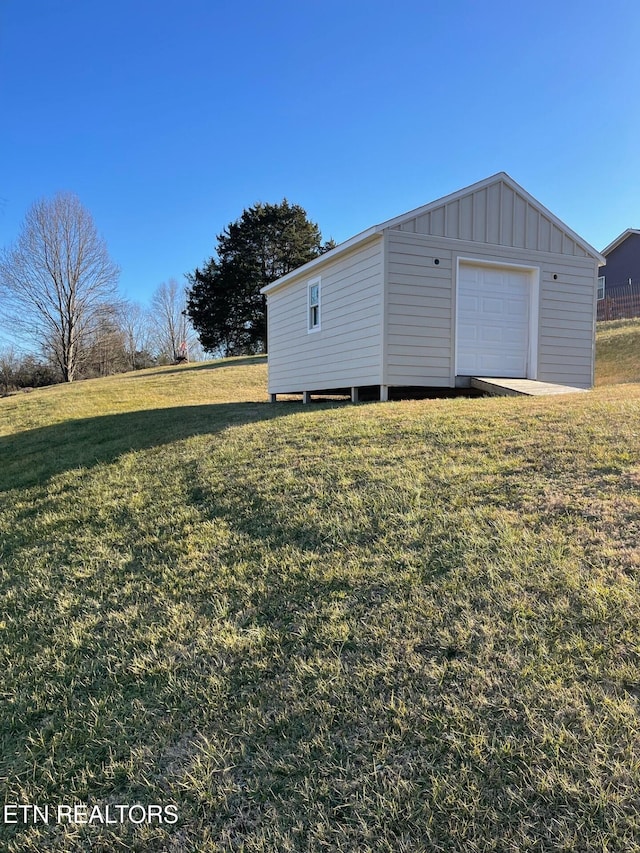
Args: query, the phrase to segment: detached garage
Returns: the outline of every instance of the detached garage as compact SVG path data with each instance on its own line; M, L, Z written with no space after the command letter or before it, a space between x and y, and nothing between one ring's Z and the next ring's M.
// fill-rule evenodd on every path
M469 187L363 232L264 288L268 306L269 394L302 393L306 401L311 394L349 389L356 400L359 387L379 386L381 399L386 400L392 387L465 387L475 377L524 378L588 389L593 383L595 314L598 267L604 258L503 172Z

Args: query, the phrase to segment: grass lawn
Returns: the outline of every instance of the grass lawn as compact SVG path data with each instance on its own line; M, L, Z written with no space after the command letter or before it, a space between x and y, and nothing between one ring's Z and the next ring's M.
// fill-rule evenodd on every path
M598 323L596 362L596 385L604 385L625 382L640 382L640 319L627 319Z
M0 618L0 773L4 803L50 805L52 820L0 824L0 848L9 851L271 851L638 851L640 838L640 384L603 384L590 394L543 398L476 398L367 404L266 402L266 365L262 357L151 371L0 399L0 557L3 612ZM120 804L175 805L177 823L56 823L54 807L77 802L102 811ZM599 380L629 341L620 338L599 360Z

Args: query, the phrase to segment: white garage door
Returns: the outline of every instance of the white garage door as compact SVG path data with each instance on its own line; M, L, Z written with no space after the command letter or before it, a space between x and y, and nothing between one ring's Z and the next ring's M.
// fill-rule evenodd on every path
M457 311L457 375L465 376L527 377L529 342L529 315L531 280L529 272L510 269L460 264L458 280Z

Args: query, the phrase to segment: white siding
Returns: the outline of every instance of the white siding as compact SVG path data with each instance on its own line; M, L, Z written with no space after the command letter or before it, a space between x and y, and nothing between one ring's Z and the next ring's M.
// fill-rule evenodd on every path
M378 236L348 254L315 266L312 271L295 277L280 288L268 294L268 335L269 393L288 393L380 384L382 379L383 238ZM321 329L309 333L307 319L307 282L320 276L321 280Z
M500 174L364 232L267 289L268 309L269 388L272 394L371 385L454 386L456 381L456 293L459 262L515 265L532 270L527 375L545 381L590 388L593 376L595 305L598 253L504 173ZM321 330L308 333L307 287L310 280L321 276Z
M587 258L587 252L570 233L564 230L529 199L504 181L498 181L431 209L394 226L395 230L454 239L479 242L543 252L549 252Z
M386 368L385 384L393 385L448 386L452 384L452 253L438 244L444 242L389 230L387 249Z
M538 378L543 381L589 388L593 385L595 295L597 283L597 264L586 259L583 263L545 264L542 270L541 281Z
M385 381L389 385L453 386L455 382L454 364L455 354L455 295L457 260L463 258L495 263L510 263L540 268L537 380L584 387L592 386L595 293L598 263L591 258L503 246L499 248L487 244L429 236L394 229L387 232L388 284L386 322L387 371Z

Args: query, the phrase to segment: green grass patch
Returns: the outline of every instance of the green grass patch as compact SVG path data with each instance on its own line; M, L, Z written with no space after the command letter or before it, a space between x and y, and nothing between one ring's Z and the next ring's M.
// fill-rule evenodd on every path
M640 462L640 385L627 384L568 397L432 400L363 405L266 403L264 360L230 361L45 390L0 401L1 652L0 769L5 803L176 804L180 820L174 825L0 826L0 839L8 851L374 851L637 850L640 836Z

